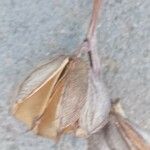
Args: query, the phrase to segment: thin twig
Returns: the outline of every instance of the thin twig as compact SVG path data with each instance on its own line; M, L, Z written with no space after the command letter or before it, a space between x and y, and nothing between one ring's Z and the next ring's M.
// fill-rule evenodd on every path
M101 5L101 0L92 0L94 1L93 6L92 14L89 27L87 33L86 38L88 41L92 41L92 40L96 34L97 20L98 22L99 13Z
M100 9L101 5L101 0L92 0L94 1L93 6L92 16L91 19L89 27L87 33L86 38L87 42L87 46L88 54L90 59L88 60L90 60L90 64L92 64L92 69L95 75L98 76L100 75L101 66L100 65L100 61L97 50L97 40L96 33L97 25L99 14Z

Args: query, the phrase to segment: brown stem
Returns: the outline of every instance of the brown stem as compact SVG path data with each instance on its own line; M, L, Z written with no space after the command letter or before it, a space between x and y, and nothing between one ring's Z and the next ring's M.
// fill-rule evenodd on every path
M90 41L91 41L96 34L96 27L98 18L101 5L101 0L93 0L93 7L91 19L89 27L87 32L86 39Z
M86 41L85 41L87 44L87 49L89 57L89 60L93 71L95 75L99 76L100 75L101 65L100 67L100 62L96 46L97 39L96 38L96 30L97 22L99 14L101 4L101 0L93 0L93 9L90 23L87 33L86 37Z

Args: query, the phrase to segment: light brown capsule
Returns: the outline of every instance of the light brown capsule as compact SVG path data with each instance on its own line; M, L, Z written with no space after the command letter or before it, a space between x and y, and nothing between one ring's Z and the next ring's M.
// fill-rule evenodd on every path
M52 138L56 138L58 133L70 126L74 126L74 124L79 118L80 112L85 102L88 84L88 67L87 63L80 58L74 57L60 57L54 61L61 66L53 66L54 60L47 65L51 68L48 74L49 75L45 81L44 77L48 76L44 74L39 82L39 74L44 73L42 69L44 69L44 65L38 68L34 72L30 74L20 87L16 97L21 99L16 103L12 113L18 118L27 124L29 128L33 128L36 133L46 137ZM29 88L32 92L25 91ZM31 87L32 84L32 89Z

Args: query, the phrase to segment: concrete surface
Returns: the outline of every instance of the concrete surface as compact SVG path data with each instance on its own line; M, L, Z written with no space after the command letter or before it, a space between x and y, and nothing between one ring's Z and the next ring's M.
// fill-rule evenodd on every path
M36 136L29 132L25 133L26 128L19 123L11 116L9 111L11 104L11 93L14 91L16 83L20 80L42 60L43 60L55 53L71 53L83 39L89 21L89 17L91 10L91 0L31 0L0 0L0 145L0 150L53 150L59 149L62 150L83 150L87 149L87 141L68 136L64 137L57 146L52 141ZM101 21L98 30L98 43L99 53L102 60L104 79L112 98L120 97L129 117L141 126L150 130L150 0L104 0ZM98 138L91 137L89 142L90 144L90 149L95 150L96 148L95 143L98 144Z

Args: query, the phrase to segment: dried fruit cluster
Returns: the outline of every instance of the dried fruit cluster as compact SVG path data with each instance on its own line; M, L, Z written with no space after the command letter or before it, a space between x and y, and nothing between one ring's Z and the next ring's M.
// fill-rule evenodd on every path
M56 138L60 134L72 131L76 132L77 135L87 136L97 131L105 125L107 121L110 108L110 102L106 91L102 82L97 75L93 72L88 63L79 57L75 56L59 56L59 57L48 63L41 66L32 73L26 79L20 87L16 98L17 102L14 108L14 113L16 117L24 122L38 134L51 138ZM45 71L46 67L48 69ZM39 74L41 75L39 78Z
M15 117L22 121L32 130L37 134L46 137L53 139L58 139L63 133L72 133L77 136L88 137L100 130L105 131L107 147L102 148L104 149L112 149L115 147L115 143L111 138L111 133L113 133L114 127L118 132L114 134L119 135L122 146L128 147L130 149L135 149L146 150L150 149L150 139L145 138L145 135L140 131L123 115L122 110L118 103L112 105L111 102L101 78L100 63L96 48L96 24L101 1L99 0L92 0L94 1L92 17L86 38L79 49L77 53L70 56L59 56L48 62L40 66L29 75L19 87L17 94L15 98L17 101L13 109L13 113ZM89 57L85 58L82 57L82 53Z

